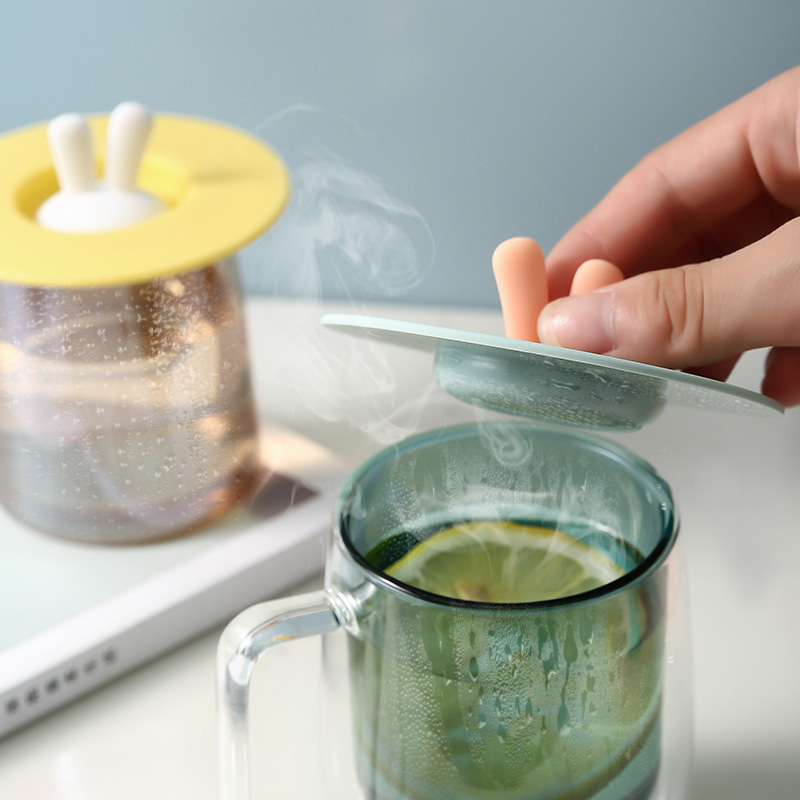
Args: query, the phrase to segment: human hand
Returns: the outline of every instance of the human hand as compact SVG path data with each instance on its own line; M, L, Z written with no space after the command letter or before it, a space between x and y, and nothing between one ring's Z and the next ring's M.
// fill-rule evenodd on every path
M723 380L727 378L741 352L771 346L761 391L785 405L800 405L800 67L779 76L656 149L627 174L593 210L564 236L546 260L550 301L538 318L539 341L690 371ZM590 258L606 259L619 267L626 279L585 294L567 298L577 267Z

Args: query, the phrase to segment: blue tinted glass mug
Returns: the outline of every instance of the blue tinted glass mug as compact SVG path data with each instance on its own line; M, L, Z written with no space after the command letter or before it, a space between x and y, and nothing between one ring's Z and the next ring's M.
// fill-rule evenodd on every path
M670 489L650 466L621 447L582 434L523 423L501 422L450 428L422 434L379 453L356 470L343 487L336 505L324 588L318 592L259 605L240 614L225 630L219 646L218 675L223 797L238 800L248 797L247 759L248 689L255 663L277 644L300 637L343 631L345 636L324 638L347 644L323 655L327 695L334 708L323 736L342 753L325 759L339 775L350 774L347 792L341 778L325 782L333 796L384 800L510 800L678 800L685 797L691 749L691 694L685 602L676 548L678 521ZM614 560L620 570L608 584L569 596L526 603L447 598L413 587L382 570L434 531L469 520L519 521L565 531Z

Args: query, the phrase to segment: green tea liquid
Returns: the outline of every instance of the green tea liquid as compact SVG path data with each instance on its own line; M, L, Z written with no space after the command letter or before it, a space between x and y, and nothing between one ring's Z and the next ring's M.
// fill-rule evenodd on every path
M387 591L375 594L364 609L361 636L352 638L350 654L359 772L367 797L383 800L449 800L521 798L528 800L642 800L650 794L659 759L659 719L664 631L663 571L607 595L595 591L578 601L525 607L526 583L535 587L558 584L557 574L580 573L613 578L630 570L642 557L602 530L558 530L546 524L497 522L431 531L427 537L400 532L381 541L366 556L375 566L391 575L394 567L413 579L416 588L438 594L450 583L478 593L477 604L462 596L452 605L402 600ZM516 585L505 606L491 598L505 594L509 580Z

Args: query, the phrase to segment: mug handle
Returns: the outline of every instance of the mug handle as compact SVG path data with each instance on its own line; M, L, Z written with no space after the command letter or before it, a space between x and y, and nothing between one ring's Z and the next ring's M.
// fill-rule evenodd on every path
M346 623L346 606L335 601L326 589L258 604L238 614L223 631L217 649L217 688L218 744L221 796L222 800L249 800L248 709L250 681L255 666L262 655L274 646L291 640L333 632Z

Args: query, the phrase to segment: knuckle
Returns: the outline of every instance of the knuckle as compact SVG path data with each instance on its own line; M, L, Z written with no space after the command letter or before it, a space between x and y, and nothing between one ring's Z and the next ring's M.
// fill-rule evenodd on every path
M706 316L705 294L702 277L699 273L681 266L660 273L654 287L655 296L652 303L657 315L653 322L658 336L665 346L667 359L677 365L685 366L691 353L695 353L704 349L704 327Z

